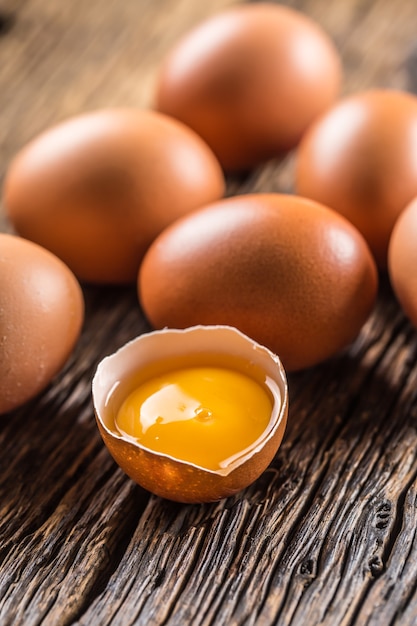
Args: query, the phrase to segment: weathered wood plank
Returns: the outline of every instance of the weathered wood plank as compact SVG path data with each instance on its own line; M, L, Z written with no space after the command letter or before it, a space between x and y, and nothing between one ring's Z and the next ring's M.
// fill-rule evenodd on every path
M282 625L415 624L417 620L416 586L417 420L417 335L398 307L384 277L377 308L355 343L342 355L318 367L290 376L291 413L284 443L270 467L256 483L233 498L214 504L184 507L149 495L126 478L109 457L96 430L90 396L90 380L98 361L127 340L149 328L140 311L134 290L86 288L86 322L80 342L68 365L40 397L0 421L0 623L6 625L66 625L191 624ZM0 9L0 89L0 181L13 154L25 141L51 123L83 110L118 104L149 105L157 64L174 40L200 19L234 2L214 0L198 3L187 0L123 0L58 3L53 0L5 0ZM392 86L417 91L415 32L417 6L407 0L346 0L332 4L321 0L294 0L286 3L316 18L334 38L343 55L346 71L345 92L372 86ZM292 191L292 156L282 163L271 163L242 180L230 179L229 193L256 191ZM3 214L0 218L1 231L10 228Z

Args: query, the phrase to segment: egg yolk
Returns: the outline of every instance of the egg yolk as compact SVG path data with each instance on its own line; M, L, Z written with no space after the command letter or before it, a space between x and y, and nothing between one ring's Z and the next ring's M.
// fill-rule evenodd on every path
M126 397L115 416L115 426L122 435L139 441L144 447L211 470L218 470L228 465L263 434L270 420L272 411L272 400L268 390L252 378L240 372L226 368L211 367L190 367L174 370L155 377L141 384Z

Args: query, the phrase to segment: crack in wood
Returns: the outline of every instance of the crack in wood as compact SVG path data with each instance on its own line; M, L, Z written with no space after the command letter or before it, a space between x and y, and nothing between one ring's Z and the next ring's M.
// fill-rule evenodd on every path
M7 35L12 29L15 23L16 19L15 15L11 13L5 13L0 10L0 37Z

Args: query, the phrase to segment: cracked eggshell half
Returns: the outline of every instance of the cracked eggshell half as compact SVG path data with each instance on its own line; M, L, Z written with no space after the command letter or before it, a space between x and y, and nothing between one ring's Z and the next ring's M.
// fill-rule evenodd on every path
M255 481L271 462L279 447L284 434L288 411L288 390L285 372L278 356L232 327L224 326L197 326L185 329L165 329L144 334L123 346L115 353L105 358L98 366L92 385L93 402L98 426L104 442L114 459L127 475L144 488L159 496L176 501L192 503L214 501L230 496L243 489ZM135 387L143 372L158 371L160 364L168 361L193 363L202 361L202 357L212 363L231 363L235 367L249 372L255 376L267 376L273 383L271 388L273 397L271 417L263 434L249 447L233 458L228 466L215 471L187 462L166 454L157 453L120 434L115 427L115 415L119 406L128 393Z

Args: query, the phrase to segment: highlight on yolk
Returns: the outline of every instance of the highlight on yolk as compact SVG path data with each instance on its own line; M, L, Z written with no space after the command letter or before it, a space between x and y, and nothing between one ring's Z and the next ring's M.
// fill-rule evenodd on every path
M187 367L166 372L142 383L126 397L115 416L115 425L122 436L135 439L148 449L212 470L217 470L226 466L249 447L253 445L266 429L271 417L273 402L268 390L254 379L236 370L221 367L206 366L202 367Z

